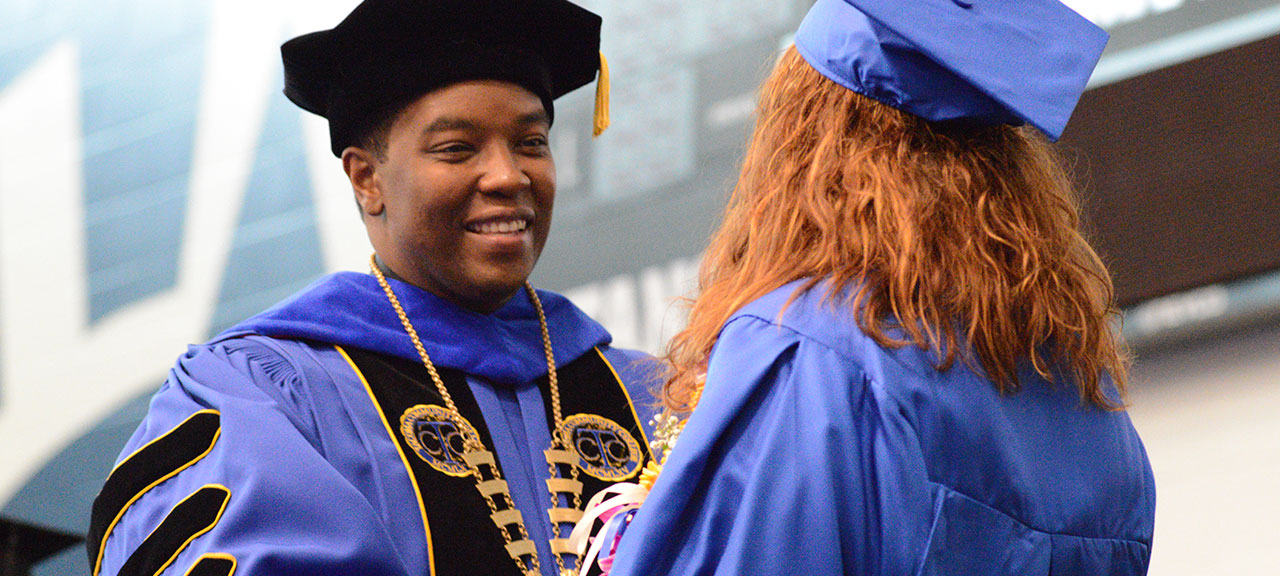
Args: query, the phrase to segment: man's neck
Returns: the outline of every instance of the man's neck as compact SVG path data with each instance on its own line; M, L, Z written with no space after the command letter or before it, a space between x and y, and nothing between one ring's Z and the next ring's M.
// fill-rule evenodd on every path
M378 268L386 278L393 279L402 282L412 284L397 274L388 267L379 255L375 254L374 258L375 263Z
M507 303L516 294L514 293L500 300L496 305L488 306L479 306L458 301L448 297L409 281L397 274L387 266L380 256L375 253L374 258L375 264L381 272L386 278L395 280L418 287L431 293L458 306L481 314L488 315L493 313Z

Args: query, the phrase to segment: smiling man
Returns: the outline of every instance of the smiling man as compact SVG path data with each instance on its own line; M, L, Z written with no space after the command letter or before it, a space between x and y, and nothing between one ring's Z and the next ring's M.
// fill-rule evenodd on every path
M549 233L555 190L555 170L547 140L551 120L540 99L526 88L500 80L469 80L438 89L400 110L380 143L344 149L343 160L365 218L370 238L382 264L408 282L480 313L491 313L519 291L532 271Z
M557 97L592 82L601 68L598 17L564 0L366 0L335 28L294 38L283 46L286 95L300 107L328 118L333 153L341 159L375 252L369 274L337 273L180 357L94 504L88 547L94 574L472 574L560 576L577 573L576 558L565 540L584 502L611 483L635 478L651 456L641 424L650 407L633 403L651 369L641 354L610 348L608 333L561 296L536 290L526 284L550 231L557 180L548 140Z

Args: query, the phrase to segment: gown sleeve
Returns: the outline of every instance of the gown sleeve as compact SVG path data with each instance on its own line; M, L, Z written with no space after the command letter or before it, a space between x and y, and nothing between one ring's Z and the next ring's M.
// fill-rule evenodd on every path
M235 341L192 348L176 365L152 400L148 414L127 445L95 502L87 546L93 574L403 574L403 569L376 507L326 459L328 452L342 448L325 444L323 427L316 420L305 376L293 363L265 345Z
M623 537L614 560L613 576L909 573L911 549L927 536L928 522L921 527L911 511L930 508L928 488L908 479L921 476L922 460L910 457L915 439L904 419L894 417L887 401L854 362L821 343L762 319L748 316L735 319L725 326L712 355L702 400L680 436L659 479ZM883 502L893 502L893 510L882 510Z

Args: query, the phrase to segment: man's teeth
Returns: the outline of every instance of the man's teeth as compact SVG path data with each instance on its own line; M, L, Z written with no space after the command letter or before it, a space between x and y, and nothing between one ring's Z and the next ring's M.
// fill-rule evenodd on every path
M482 223L474 227L477 232L485 234L511 233L524 231L528 225L528 220L523 220L505 221L498 221Z

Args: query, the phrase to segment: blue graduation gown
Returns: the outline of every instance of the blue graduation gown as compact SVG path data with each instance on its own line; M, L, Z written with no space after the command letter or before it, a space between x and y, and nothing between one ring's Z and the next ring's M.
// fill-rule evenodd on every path
M402 455L354 365L339 347L360 348L420 363L419 357L373 276L341 272L324 278L294 297L186 352L152 400L148 415L123 450L120 461L157 442L173 442L176 463L172 474L153 486L146 486L102 536L99 574L116 574L161 522L210 523L177 532L195 535L165 567L164 574L186 574L202 557L211 566L241 574L431 574L435 558L450 551L432 549L429 534L443 535L451 526L429 523ZM492 315L475 314L400 281L389 280L437 367L461 370L479 407L513 499L538 550L543 574L554 574L549 538L547 463L542 452L551 445L545 406L536 380L548 371L537 318L524 291ZM609 334L561 296L540 291L558 366L598 350L629 389L636 420L647 423L652 407L648 386L651 367L643 354L608 347ZM186 514L171 513L204 487L210 496ZM209 418L204 437L193 422ZM504 568L513 561L505 555L493 559ZM476 573L490 573L490 568L476 566Z
M850 312L823 302L824 284L799 296L779 317L787 300L800 284L789 284L744 307L726 323L711 356L704 393L657 482L619 544L612 576L826 574L891 575L1063 575L1144 574L1149 561L1155 500L1153 475L1143 447L1126 413L1085 406L1070 381L1053 385L1028 370L1020 374L1022 392L1002 397L987 379L962 366L940 373L931 355L917 348L884 349L860 331Z

